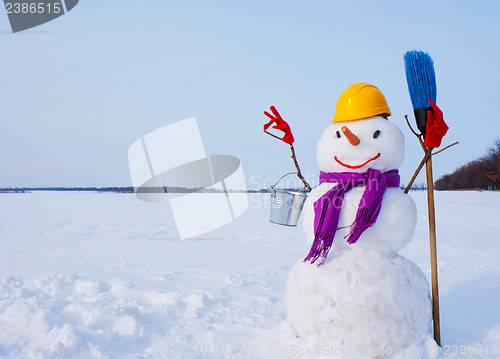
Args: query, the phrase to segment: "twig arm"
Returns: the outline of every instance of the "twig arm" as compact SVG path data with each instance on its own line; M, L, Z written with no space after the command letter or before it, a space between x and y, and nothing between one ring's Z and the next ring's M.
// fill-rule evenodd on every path
M459 143L458 141L457 141L453 143L434 153L431 155L433 156L453 146Z
M447 146L434 153L431 153L432 149L424 145L422 139L422 135L417 133L412 127L408 119L408 115L404 115L407 124L411 131L417 138L425 154L419 165L415 171L410 181L404 191L404 193L408 193L416 178L426 162L433 156L459 143L458 141Z
M419 165L415 171L410 181L404 191L404 193L408 193L410 189L417 177L422 168L426 163L431 156L430 150L427 154L427 151L424 156Z
M297 175L301 180L304 184L308 191L311 191L312 189L311 187L302 175L301 172L295 153L294 149L293 144L290 144L290 147L292 155L291 156L293 160L297 171Z
M417 133L413 128L410 123L408 119L408 115L404 115L404 117L408 126L411 131L417 138L425 154L419 165L415 171L410 181L404 191L404 193L408 193L410 189L417 177L421 169L431 156L431 153L432 149L427 148L424 144L422 140L422 135Z
M455 142L447 146L436 152L432 153L431 154L432 148L426 147L425 146L424 152L425 150L425 154L419 165L415 171L410 181L404 191L404 193L408 193L416 178L426 162L433 156L459 143L458 141Z
M404 115L404 117L408 126L409 127L411 131L415 136L420 138L421 135L416 132L412 127L408 119L408 115Z
M264 131L265 133L279 140L283 140L281 138L265 130Z
M291 153L292 153L291 157L293 160L297 171L297 175L299 178L304 184L306 188L311 192L312 188L305 179L301 173L301 172L295 153L294 149L293 144L290 144ZM265 133L277 139L281 140L283 139L265 130L264 131Z
M412 127L409 122L408 117L407 115L404 115L406 122L411 131L417 138L421 146L425 153L426 151L426 147L423 142L422 138L422 134L418 134Z

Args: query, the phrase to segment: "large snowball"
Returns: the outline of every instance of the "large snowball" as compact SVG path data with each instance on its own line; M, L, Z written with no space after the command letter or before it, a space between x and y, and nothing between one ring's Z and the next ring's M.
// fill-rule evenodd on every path
M292 271L288 282L285 301L290 328L295 335L317 345L325 345L358 353L353 357L386 357L390 354L409 347L421 347L429 337L431 318L431 302L427 281L420 268L410 261L396 254L386 255L373 251L357 248L350 251L339 251L330 254L324 265L319 268L314 264L298 262Z

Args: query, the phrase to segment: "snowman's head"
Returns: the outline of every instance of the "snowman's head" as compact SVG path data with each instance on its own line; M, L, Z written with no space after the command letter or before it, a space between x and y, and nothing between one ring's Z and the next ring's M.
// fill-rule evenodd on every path
M364 172L371 168L379 170L383 172L398 168L404 161L404 137L399 128L384 117L378 115L362 119L338 122L332 122L323 134L318 144L316 156L321 171L328 172Z

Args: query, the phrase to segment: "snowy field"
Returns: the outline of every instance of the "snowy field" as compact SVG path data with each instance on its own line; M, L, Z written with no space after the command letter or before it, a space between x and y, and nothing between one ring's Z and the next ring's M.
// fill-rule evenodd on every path
M307 254L309 248L301 227L293 228L268 223L268 194L249 195L249 210L233 223L196 239L179 241L168 204L144 203L129 194L99 193L36 192L26 194L0 194L0 356L11 358L291 358L334 357L332 352L322 352L290 336L286 324L284 296L288 274L296 262ZM500 193L472 192L436 192L438 253L441 304L442 358L457 357L500 358ZM430 273L425 192L412 193L419 210L417 229L412 243L402 250L401 254L418 264L429 278Z

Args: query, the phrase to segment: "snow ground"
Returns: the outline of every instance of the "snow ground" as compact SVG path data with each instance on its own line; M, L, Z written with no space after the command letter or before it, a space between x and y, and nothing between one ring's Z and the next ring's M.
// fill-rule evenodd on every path
M250 194L248 211L233 223L196 239L179 241L168 204L139 202L133 195L108 193L33 192L28 194L0 194L0 356L11 358L289 358L334 357L332 352L312 348L290 336L286 324L284 297L287 278L296 261L305 256L309 248L301 228L278 226L268 222L268 194ZM442 357L499 358L500 352L500 192L436 192L436 201L439 274L441 299ZM411 193L420 212L414 241L399 253L418 264L429 277L429 257L425 192Z

